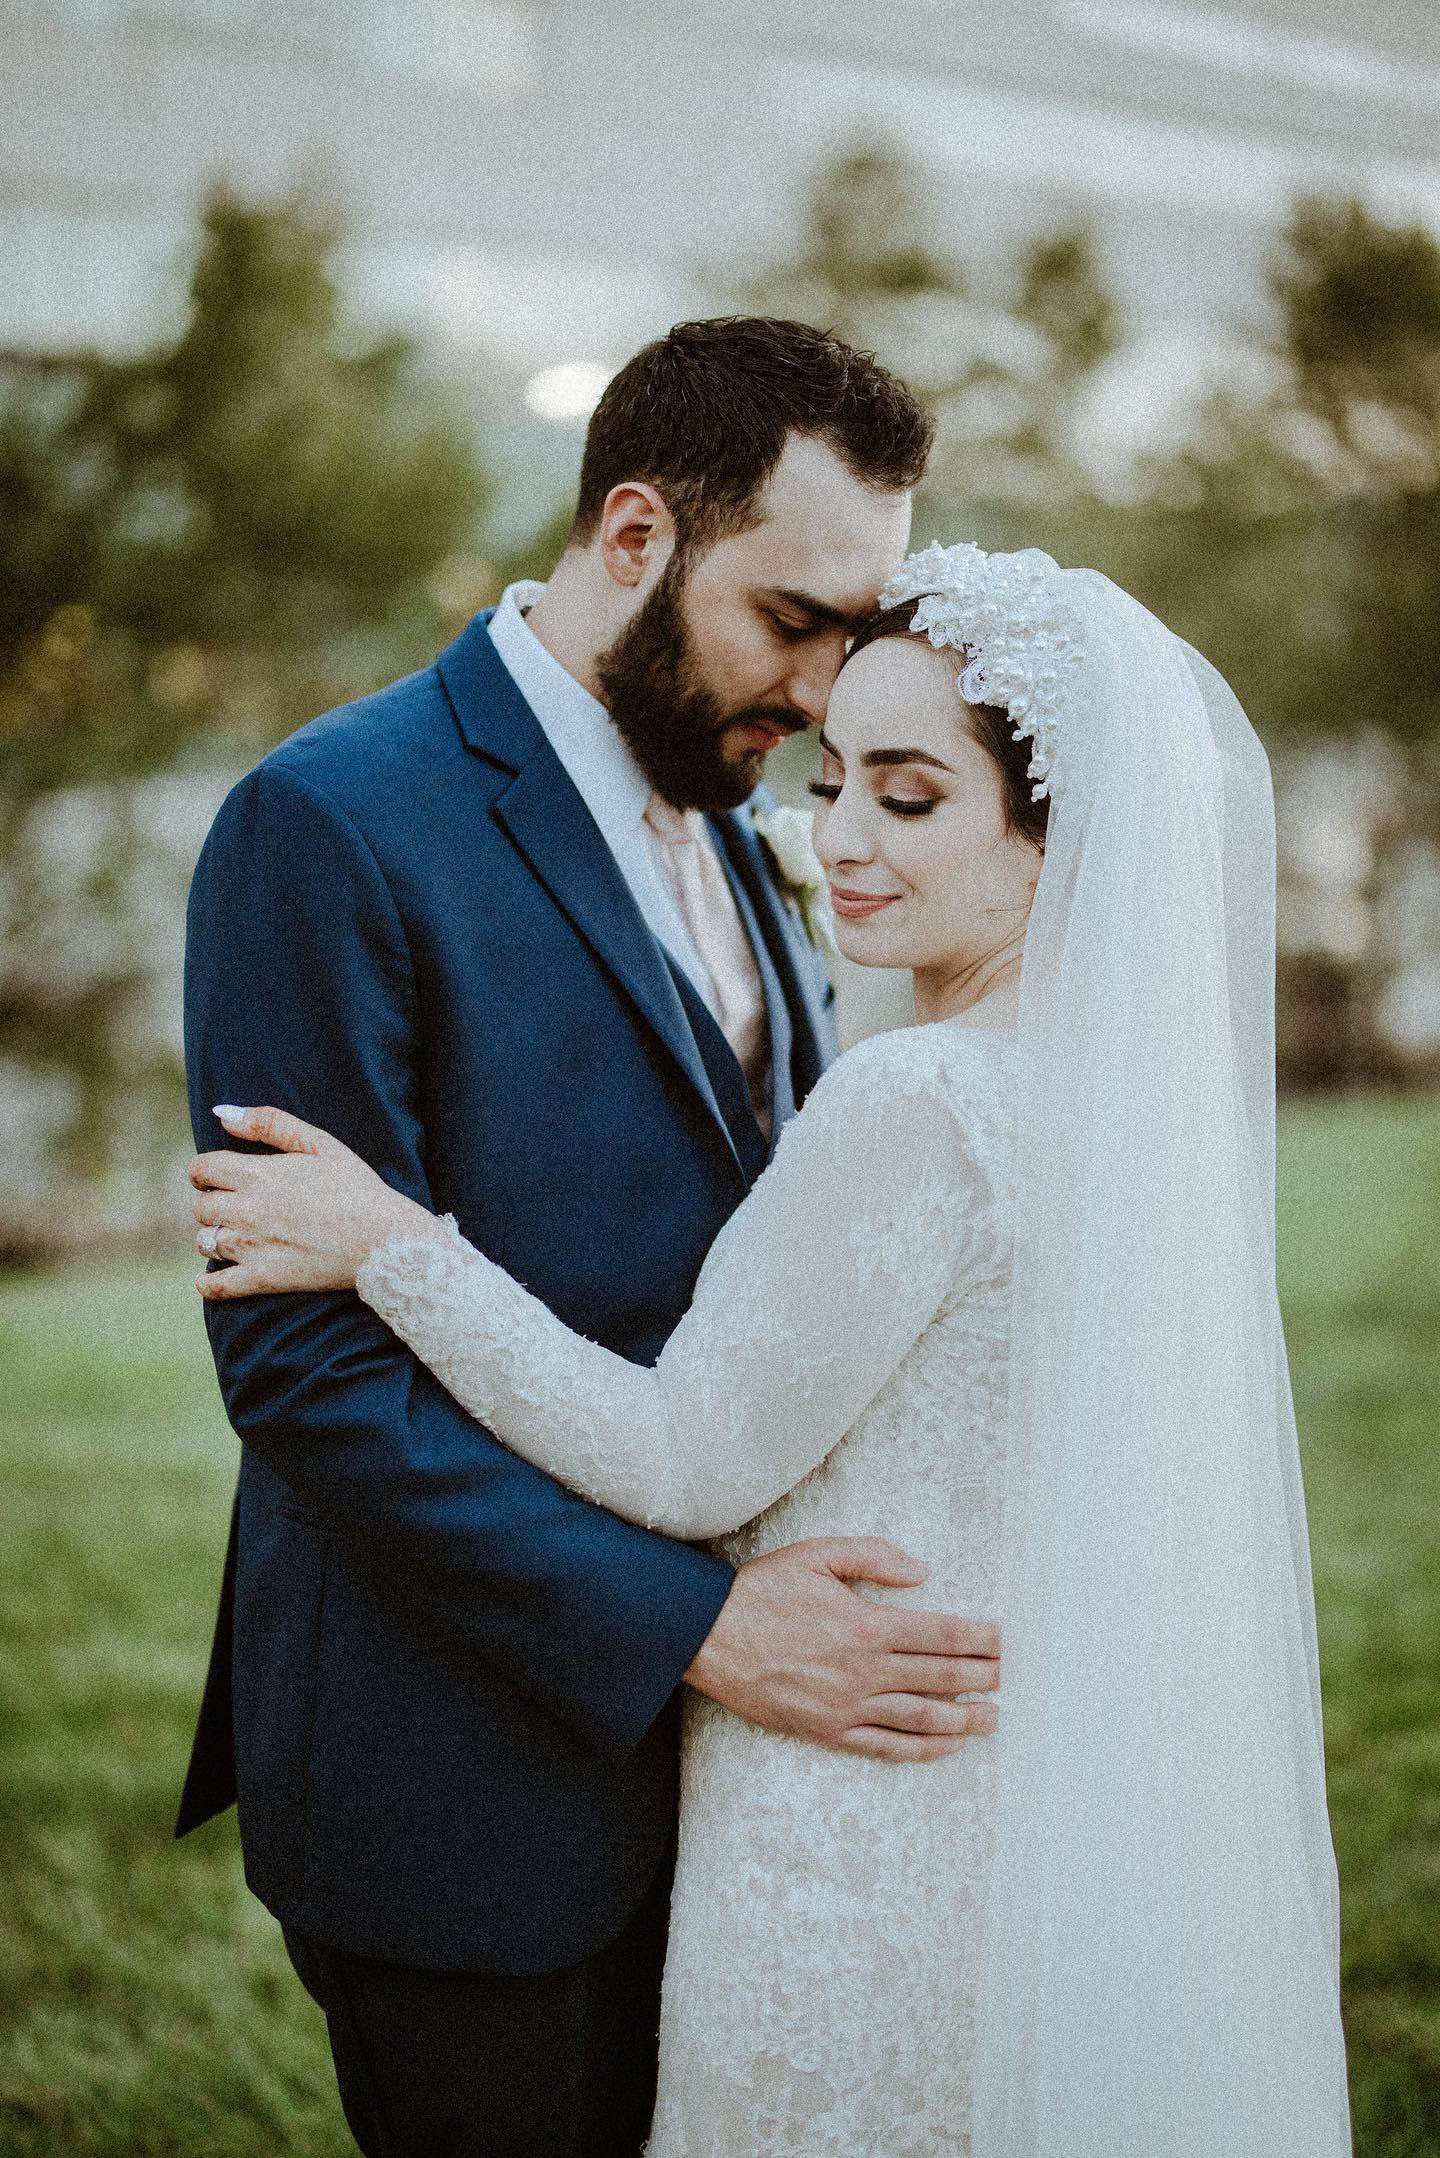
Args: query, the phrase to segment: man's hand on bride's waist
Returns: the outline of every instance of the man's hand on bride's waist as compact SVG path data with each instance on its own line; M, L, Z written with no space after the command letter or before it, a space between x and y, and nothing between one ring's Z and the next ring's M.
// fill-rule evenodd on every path
M914 1588L923 1584L927 1566L883 1538L810 1538L742 1564L715 1625L684 1676L691 1685L753 1723L846 1752L897 1762L935 1761L953 1753L966 1738L995 1731L999 1706L987 1699L956 1698L993 1692L1000 1682L1000 1640L995 1624L907 1605L879 1604L855 1592L857 1582Z

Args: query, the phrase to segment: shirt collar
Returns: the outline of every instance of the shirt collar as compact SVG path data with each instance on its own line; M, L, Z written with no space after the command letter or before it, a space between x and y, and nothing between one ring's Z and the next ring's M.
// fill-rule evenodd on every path
M488 627L495 648L608 839L612 831L640 825L652 791L648 779L604 707L540 642L523 617L546 589L541 581L519 580L506 588Z

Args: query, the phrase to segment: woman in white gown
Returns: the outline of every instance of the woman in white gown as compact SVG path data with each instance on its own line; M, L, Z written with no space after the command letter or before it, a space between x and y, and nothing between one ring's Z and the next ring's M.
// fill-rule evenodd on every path
M388 1189L335 1140L267 1110L226 1122L286 1151L200 1158L202 1248L236 1263L202 1279L207 1295L354 1285L468 1410L519 1453L610 1509L743 1559L807 1536L885 1535L930 1562L924 1600L1001 1621L1005 1672L999 1725L926 1769L841 1755L753 1727L698 1696L688 1702L653 2158L1343 2158L1350 2143L1309 1557L1273 1265L1273 832L1266 760L1232 696L1207 664L1098 574L960 546L914 556L884 595L901 630L851 657L831 698L814 841L833 885L840 947L864 962L913 968L919 1025L850 1050L819 1084L707 1258L690 1311L651 1370L584 1342L457 1233ZM1049 813L1042 848L1010 808L978 706L1006 708Z

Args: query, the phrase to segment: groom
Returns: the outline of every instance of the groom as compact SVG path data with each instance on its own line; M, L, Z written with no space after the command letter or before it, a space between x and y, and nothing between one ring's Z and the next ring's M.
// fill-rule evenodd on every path
M828 986L746 811L771 747L822 717L848 636L901 556L932 426L914 399L871 360L800 324L743 319L683 325L636 356L612 382L589 427L574 532L548 586L514 587L424 671L303 728L237 786L220 812L194 877L187 958L187 1063L197 1145L226 1144L210 1105L270 1101L323 1123L413 1198L442 1211L580 1332L649 1363L685 1310L702 1258L834 1049ZM967 1729L964 1621L860 1598L852 1580L918 1585L924 1569L876 1539L796 1545L739 1568L606 1514L503 1450L350 1294L206 1304L206 1321L229 1416L244 1443L217 1634L177 1834L238 1800L247 1881L283 1925L292 1962L325 2011L346 2118L367 2154L635 2158L648 2128L676 1806L677 1711L685 1682L766 1727L901 1762L949 1752Z

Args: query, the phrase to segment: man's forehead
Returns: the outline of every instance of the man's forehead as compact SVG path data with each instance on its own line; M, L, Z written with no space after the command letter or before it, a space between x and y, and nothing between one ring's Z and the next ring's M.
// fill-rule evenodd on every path
M911 506L908 491L880 492L859 481L832 449L809 438L792 437L780 462L760 495L761 520L741 536L751 581L810 595L837 611L856 615L869 610L878 588L898 565L908 541Z
M760 489L757 505L766 524L786 525L796 522L834 525L879 524L893 519L900 507L910 500L906 490L880 490L858 477L837 451L819 438L791 433L780 458Z

